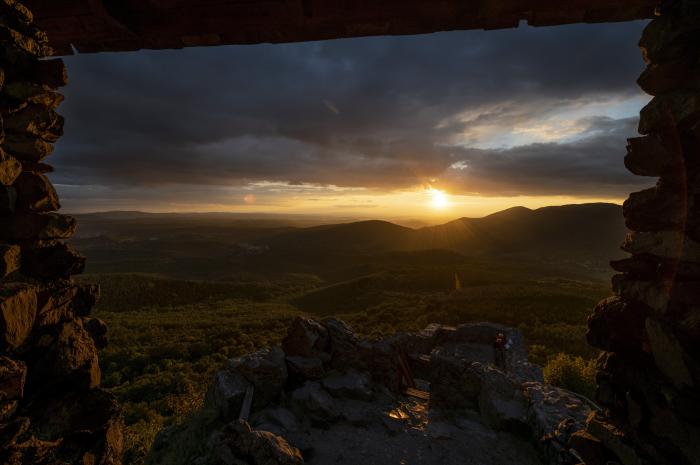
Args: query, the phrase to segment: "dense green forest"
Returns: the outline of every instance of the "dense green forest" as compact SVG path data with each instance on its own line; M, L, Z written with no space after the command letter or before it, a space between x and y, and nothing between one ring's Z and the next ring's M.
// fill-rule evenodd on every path
M320 288L319 278L307 275L281 276L274 280L258 281L254 283L186 281L141 274L115 274L85 275L80 279L101 284L102 296L95 315L108 323L110 343L102 352L103 384L117 394L124 406L129 463L140 463L157 432L164 426L179 421L201 405L206 387L214 373L225 360L280 341L293 317L300 314L315 316L339 315L365 337L379 337L399 331L415 331L432 322L451 324L478 321L492 321L519 327L524 331L532 361L548 367L551 380L589 395L592 384L591 359L596 355L585 341L585 320L593 305L608 292L605 282L525 276L514 273L479 273L464 269L461 290L451 289L453 276L445 271L440 290L433 273L403 268Z
M406 229L373 222L305 229L277 224L270 228L246 223L220 227L194 219L160 220L127 217L129 221L102 216L87 222L88 236L79 237L73 242L88 258L88 270L79 280L101 285L102 295L94 314L109 325L109 345L100 353L104 386L116 393L124 408L126 464L141 464L156 434L164 426L181 421L200 406L213 373L228 359L267 345L278 344L295 315L339 316L365 337L376 338L399 331L416 331L431 323L456 324L489 320L520 328L525 335L531 361L543 365L547 381L592 396L595 352L585 342L586 319L597 301L609 294L609 273L602 263L576 260L589 246L590 238L580 241L565 235L567 229L550 219L553 228L539 240L537 250L509 239L506 253L449 249L391 250L392 239L368 240L379 230L406 234ZM515 220L506 222L506 229L518 228L524 213L517 210ZM576 254L562 253L561 245L569 241ZM615 237L619 225L612 225L605 237ZM461 289L455 289L455 274L461 279ZM613 247L604 245L593 256ZM606 216L610 207L601 207Z

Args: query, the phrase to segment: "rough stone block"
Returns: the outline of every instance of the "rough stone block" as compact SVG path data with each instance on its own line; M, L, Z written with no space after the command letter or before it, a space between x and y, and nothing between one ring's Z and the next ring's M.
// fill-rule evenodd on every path
M62 59L52 59L48 60L39 60L31 73L31 79L34 81L52 88L57 88L66 86L68 82L68 78L66 66Z
M240 412L246 391L250 384L244 377L237 373L233 373L227 370L217 372L212 383L209 388L205 397L205 407L217 412L219 417L225 420L231 420L237 418Z
M30 368L29 372L28 389L34 390L40 388L44 380L50 379L55 386L64 384L73 389L84 391L99 386L101 374L98 359L97 350L93 340L78 319L53 327L48 327L42 331L33 347L28 363Z
M17 201L17 193L15 187L5 186L0 186L0 215L10 215L14 213L16 209Z
M26 365L21 361L2 355L0 358L0 401L18 400L22 399L24 392L24 388L26 377Z
M674 463L688 463L694 465L700 464L700 433L700 429L696 424L692 424L685 421L674 411L668 408L653 407L649 424L649 428L653 434L670 442L675 450L671 451L667 451L664 455Z
M644 465L644 461L639 456L632 445L630 445L630 441L622 431L597 413L591 413L587 421L587 432L601 441L606 448L614 453L619 461L624 465Z
M16 245L4 244L0 244L0 279L4 278L10 274L16 271L20 268L21 258L20 248Z
M57 193L54 187L47 177L40 173L29 172L25 171L18 176L13 185L17 193L18 199L17 205L19 209L27 211L44 212L56 211L61 208Z
M655 135L640 137L628 139L627 144L627 154L624 159L625 167L634 174L641 176L653 176L657 177L667 173L675 173L682 169L684 164L683 156L680 151L671 149L665 146L661 139Z
M85 267L85 258L81 255L71 246L62 242L49 242L23 248L22 253L22 273L29 276L41 279L53 279L68 278L72 275L82 273Z
M671 328L662 322L654 318L648 318L645 325L652 354L659 369L663 373L670 378L676 387L681 388L688 386L693 386L693 380L691 372L686 363L686 355L678 339Z
M684 199L682 193L658 186L630 194L629 198L623 203L623 213L627 227L634 231L656 231L680 228L697 219L690 215L694 211L694 201L692 197Z
M229 360L228 365L229 370L242 376L255 387L255 395L253 405L254 409L260 409L268 404L279 396L287 380L287 366L283 350L278 346L276 347L263 349L251 354Z
M645 319L650 310L645 305L618 297L614 295L598 303L593 312L588 318L588 330L586 335L588 343L594 347L608 351L626 352L641 351L646 338L645 329Z
M641 280L673 280L700 281L700 263L684 262L671 259L666 259L651 255L635 255L632 257L619 260L615 260L610 262L611 267L616 271L620 272Z
M690 57L699 55L700 47L700 20L694 15L682 15L672 14L657 18L646 26L642 34L639 44L644 60L648 63L658 64L671 62Z
M100 296L100 287L96 284L80 284L78 287L75 297L72 301L72 306L74 313L78 316L88 316L99 300Z
M40 239L66 239L72 236L76 227L76 220L70 216L53 213L19 213L8 217L0 217L0 239L11 240Z
M290 376L292 376L301 380L316 379L322 378L325 372L322 360L313 357L287 356L286 359Z
M681 231L674 231L639 232L628 233L621 247L624 251L634 254L648 254L672 260L678 260L695 263L700 263L700 243L689 238Z
M107 337L108 329L107 325L104 321L97 318L85 318L83 321L83 325L93 340L95 344L98 349L103 349L108 345L108 341Z
M0 185L4 185L8 186L13 184L15 180L20 174L22 170L22 166L20 162L6 153L0 148Z
M35 287L29 285L19 284L5 284L0 287L0 344L5 350L18 348L24 342L31 331L34 324L37 311L37 296Z
M27 108L31 103L50 110L56 109L64 100L64 96L44 86L25 81L15 81L7 84L5 92L15 102L8 102L9 107L13 112L20 111Z
M682 315L696 311L700 311L700 287L696 282L668 281L643 281L625 274L613 275L612 283L614 292L618 295L626 299L641 302L650 308L655 315L661 316L671 313Z
M641 89L652 95L658 95L671 92L700 89L700 66L691 60L680 60L672 62L659 64L652 63L648 66L638 79L637 82Z
M3 114L5 131L7 135L14 134L27 135L40 138L47 142L56 142L63 134L64 118L59 115L53 110L42 105L34 104L29 104L20 110L11 114Z
M672 94L666 94L654 97L651 102L644 107L640 113L640 120L638 129L639 133L645 135L665 132L677 126L682 129L691 127L700 120L700 93L694 92L677 92Z
M2 147L12 156L23 162L39 162L53 152L54 146L50 143L45 141L40 138L23 134L7 134Z
M319 323L311 319L297 317L290 326L286 336L282 342L282 347L285 353L290 356L313 357L324 351L328 343L328 331Z

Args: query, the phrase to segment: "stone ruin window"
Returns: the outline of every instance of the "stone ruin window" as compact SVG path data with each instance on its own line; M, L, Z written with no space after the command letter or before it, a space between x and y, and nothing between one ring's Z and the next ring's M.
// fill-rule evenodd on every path
M381 8L372 13L379 19L362 21L352 16L315 30L289 26L266 36L260 22L239 33L197 33L175 38L148 13L174 2L152 0L145 2L97 2L107 14L84 30L77 48L87 51L297 40L358 35L413 33L444 29L509 27L523 18L540 25L584 21L610 21L653 17L639 43L647 66L637 84L655 98L641 111L638 137L629 140L624 164L635 175L658 178L657 186L632 194L622 207L629 233L622 247L631 257L614 262L613 296L599 303L589 319L589 343L604 351L598 363L597 400L604 410L590 418L576 440L602 446L624 464L699 464L700 413L700 323L700 205L700 4L695 0L656 1L575 2L584 6L574 11L558 2L533 2L533 10L510 12L504 5L500 16L483 6L468 13L452 10L432 23L415 20L425 11L411 7L404 10L415 16L392 22ZM56 212L60 206L56 192L46 176L53 168L45 162L63 131L64 120L56 111L64 98L56 90L68 83L64 61L53 57L51 34L70 33L55 26L79 19L90 22L90 15L76 6L76 18L41 23L53 27L49 35L37 26L31 10L15 0L0 0L0 112L3 128L0 135L0 336L0 457L5 464L42 463L119 464L124 441L120 434L119 406L112 395L101 387L97 350L106 343L106 325L89 314L100 292L96 286L78 284L70 278L83 270L86 260L64 241L75 231L76 219ZM56 6L51 2L29 1L40 13ZM303 2L299 10L310 19L314 2ZM58 41L58 55L70 52L70 43ZM162 37L149 35L143 24L151 24Z

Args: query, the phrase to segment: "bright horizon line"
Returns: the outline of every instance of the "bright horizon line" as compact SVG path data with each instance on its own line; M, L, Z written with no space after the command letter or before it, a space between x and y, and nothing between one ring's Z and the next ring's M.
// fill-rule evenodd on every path
M550 207L560 207L578 205L607 204L622 207L622 202L600 200L598 201L544 205L533 208L518 204L514 205L477 216L469 215L461 215L455 211L451 214L444 214L437 217L433 215L426 215L422 217L418 215L395 215L391 216L381 215L365 215L361 214L355 215L339 213L322 213L290 212L286 213L281 211L242 211L220 210L152 210L130 209L118 209L87 211L65 211L66 214L75 215L112 214L121 213L150 214L189 215L205 215L209 214L224 215L244 215L250 217L300 217L330 218L385 221L400 220L419 221L431 223L443 221L447 218L457 219L466 218L478 219L490 216L497 213L516 208L523 208L533 211Z

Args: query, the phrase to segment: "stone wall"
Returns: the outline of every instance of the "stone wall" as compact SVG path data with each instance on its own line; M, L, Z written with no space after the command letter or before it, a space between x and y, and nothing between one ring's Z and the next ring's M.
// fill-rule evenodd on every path
M74 218L56 213L60 206L55 190L46 175L53 168L44 161L63 132L63 118L55 112L64 97L55 90L66 84L66 69L61 59L41 59L52 54L45 34L33 26L31 13L15 0L0 0L0 230L0 464L120 464L121 440L119 408L113 396L100 388L100 371L96 350L106 343L106 325L88 316L99 295L98 287L77 284L70 276L83 271L85 259L63 241L71 236L77 225Z
M657 186L630 195L622 208L630 232L621 247L632 256L611 263L618 273L613 279L614 296L600 302L589 319L589 344L605 351L599 359L598 384L598 402L605 407L608 418L597 417L590 420L588 430L615 451L623 465L650 463L682 465L700 463L700 75L700 3L696 0L672 1L644 30L640 45L647 67L638 80L639 87L655 97L641 112L639 131L642 137L629 139L625 164L634 175L658 177Z

